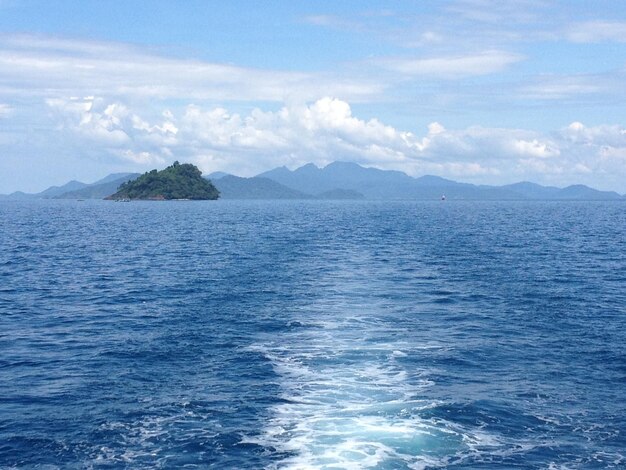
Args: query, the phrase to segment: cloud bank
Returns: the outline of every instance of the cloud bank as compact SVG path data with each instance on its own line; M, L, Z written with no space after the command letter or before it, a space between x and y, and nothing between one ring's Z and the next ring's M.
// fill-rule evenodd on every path
M59 130L68 139L79 139L81 147L95 149L99 159L104 152L110 158L147 168L161 165L176 159L195 162L206 172L221 170L247 176L281 165L293 167L312 162L322 166L336 160L347 160L384 169L397 169L416 176L429 173L470 181L488 183L529 180L560 185L581 181L599 187L605 186L589 178L600 175L610 185L620 179L626 182L626 129L620 126L604 126L588 127L578 121L549 134L522 129L471 127L450 131L438 122L431 123L421 136L397 129L375 119L365 120L354 116L350 104L328 96L307 104L292 104L271 112L255 108L247 114L234 113L223 107L206 108L191 104L176 112L164 108L159 115L145 116L125 104L92 97L72 100L50 99L47 103L54 118L61 123Z
M380 94L383 88L380 84L364 78L342 79L321 73L259 69L169 56L123 43L84 41L26 35L0 35L0 79L4 85L0 87L0 96L66 96L87 95L110 96L131 96L136 98L179 99L230 101L283 101L291 99L313 99L327 92L357 101Z

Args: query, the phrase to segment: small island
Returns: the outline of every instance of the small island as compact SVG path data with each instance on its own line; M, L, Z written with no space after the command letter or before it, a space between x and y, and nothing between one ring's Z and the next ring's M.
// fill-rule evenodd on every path
M126 182L120 185L117 192L105 198L107 200L215 200L219 198L219 192L211 182L202 177L202 172L193 164L181 164L177 161L160 172L155 169L140 176L134 180Z

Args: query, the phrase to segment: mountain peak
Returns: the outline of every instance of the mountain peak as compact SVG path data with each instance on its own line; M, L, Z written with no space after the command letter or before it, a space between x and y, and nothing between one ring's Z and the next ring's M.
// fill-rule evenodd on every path
M105 177L100 179L89 185L90 186L98 185L120 180L126 178L135 178L139 176L139 173L121 172L119 173L112 173Z
M206 175L202 176L206 179L211 180L215 180L220 179L227 176L235 176L228 173L221 171L216 171Z
M341 161L335 161L325 166L324 169L344 168L351 169L359 168L363 169L365 168L358 164L353 162Z
M294 170L294 173L316 173L320 171L320 167L319 169L314 163L308 163Z

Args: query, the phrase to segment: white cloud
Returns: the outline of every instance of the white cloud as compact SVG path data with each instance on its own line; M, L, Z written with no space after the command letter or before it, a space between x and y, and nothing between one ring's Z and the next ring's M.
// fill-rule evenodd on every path
M573 23L566 32L566 37L571 41L577 43L619 42L626 42L626 22L610 21L586 21L588 22Z
M394 59L379 61L380 65L392 71L411 76L427 76L453 79L471 76L486 75L501 71L510 65L523 59L520 55L502 51L487 51L482 53L468 55L414 59L410 58Z
M581 163L577 163L576 165L575 163L573 170L575 173L588 174L592 173L592 169L590 168L586 165Z
M431 135L441 134L445 132L445 128L440 124L437 122L433 122L428 125L428 133Z
M613 167L622 168L626 167L626 146L617 148L615 147L605 146L600 149L599 154L599 158L602 163L608 166Z
M11 106L7 104L0 103L0 119L7 117L11 114L12 114L13 110L12 106Z
M573 132L579 132L583 130L584 129L584 125L580 122L576 121L574 122L572 122L568 127L567 125L567 130Z
M250 101L254 100L283 102L288 99L314 99L326 93L338 95L356 101L378 95L384 90L382 85L368 78L343 78L314 72L308 73L293 71L267 70L165 56L125 44L34 37L25 35L15 36L5 35L0 42L0 77L4 94L43 96L47 98L53 96L100 95L98 96L169 99Z
M445 175L449 177L453 177L465 179L487 176L495 176L500 174L500 170L496 168L485 167L479 163L449 162L443 163L428 163L424 164L423 168L426 172L438 175Z
M419 33L417 39L413 42L409 44L412 47L431 45L441 43L444 41L444 36L440 33L432 31L424 31Z
M305 22L313 25L342 30L347 30L359 31L365 29L365 25L356 21L353 19L347 19L334 15L320 14L322 15L310 15L303 18Z
M564 171L564 167L558 164L530 158L528 159L520 159L517 164L517 169L519 174L528 174L541 175L544 180L546 176L557 175L561 175Z
M555 145L548 142L541 142L537 139L533 139L532 141L524 140L517 140L513 143L513 147L517 154L524 156L528 156L536 158L548 158L560 155L559 149Z
M618 125L603 125L588 127L580 122L572 122L570 125L560 131L561 138L571 143L581 146L603 146L619 148L623 147L626 148L626 129Z
M491 0L457 0L447 7L448 11L459 15L470 21L475 22L495 24L509 23L509 24L534 22L541 17L541 10L547 3L541 0L518 0L514 2L495 2Z
M556 100L560 100L587 95L606 93L613 89L615 86L604 77L588 75L554 76L555 75L538 77L535 83L529 84L521 87L519 91L520 95L527 99Z
M123 105L116 103L106 105L101 99L96 101L73 99L68 100L58 99L47 99L47 104L59 120L59 127L76 133L88 140L108 148L119 147L129 144L131 139L127 132L130 111Z
M166 162L165 158L159 155L155 155L149 152L144 151L142 152L135 152L131 150L125 150L121 151L117 151L115 152L120 158L143 166L150 165L162 165Z

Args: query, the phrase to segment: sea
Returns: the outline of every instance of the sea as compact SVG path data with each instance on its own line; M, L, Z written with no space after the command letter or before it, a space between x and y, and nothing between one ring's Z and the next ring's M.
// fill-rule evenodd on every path
M312 201L196 201L138 202L38 200L0 202L0 468L68 469L151 468L194 469L579 469L626 468L626 202Z

